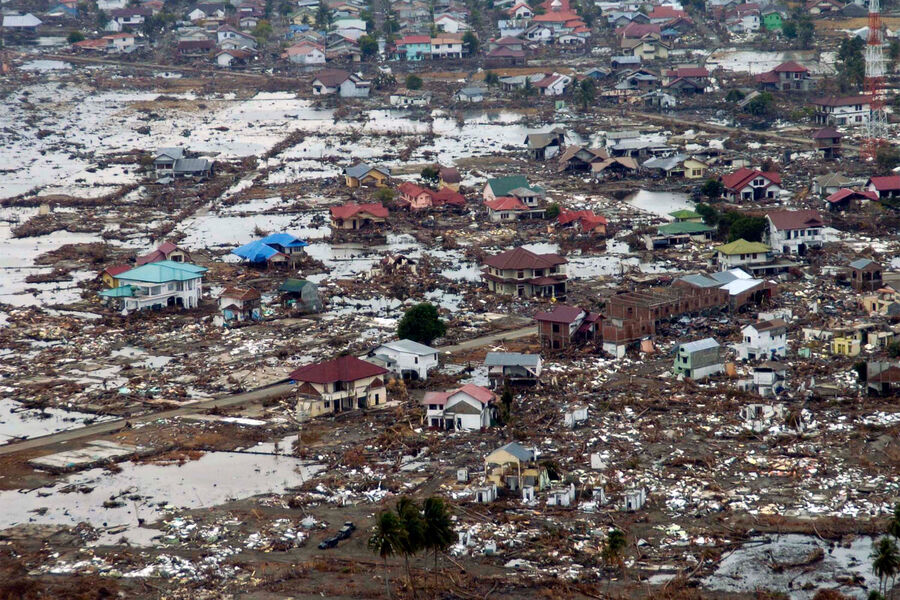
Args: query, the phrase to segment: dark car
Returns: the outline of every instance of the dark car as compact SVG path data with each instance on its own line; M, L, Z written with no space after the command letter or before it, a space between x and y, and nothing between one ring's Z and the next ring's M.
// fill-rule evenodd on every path
M318 548L323 550L336 547L340 541L347 539L351 536L352 532L356 529L354 523L347 521L337 534L320 542Z

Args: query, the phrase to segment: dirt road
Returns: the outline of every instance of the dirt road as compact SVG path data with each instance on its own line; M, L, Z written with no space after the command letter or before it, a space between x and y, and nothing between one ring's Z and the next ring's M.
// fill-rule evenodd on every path
M119 431L129 423L136 424L188 415L216 408L225 408L272 399L291 391L294 387L287 382L280 382L269 386L234 395L211 399L175 409L149 413L145 415L112 420L88 426L33 438L0 446L0 456L47 447L52 445L83 440ZM507 340L524 338L537 333L535 325L519 329L502 332L465 341L455 345L439 347L440 352L454 352L498 343Z

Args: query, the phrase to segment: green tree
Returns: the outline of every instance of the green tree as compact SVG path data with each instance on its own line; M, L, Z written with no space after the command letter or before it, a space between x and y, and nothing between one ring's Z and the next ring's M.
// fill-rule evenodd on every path
M74 30L68 34L67 39L68 44L74 44L78 42L82 41L86 38L82 32Z
M413 499L406 496L401 496L396 505L396 513L405 534L400 541L400 552L403 556L409 585L415 599L416 595L415 586L411 571L409 558L425 548L426 540L426 525L420 508Z
M432 166L425 166L420 173L420 177L427 182L434 184L437 184L439 180L439 171L436 167Z
M784 21L782 28L782 33L784 37L791 40L796 38L798 33L797 28L797 24L793 21Z
M397 334L402 339L409 339L427 345L437 338L444 336L446 332L446 325L439 317L437 309L432 303L420 303L407 310L399 322Z
M742 100L746 96L740 89L732 88L726 95L725 100L728 102L736 103Z
M101 29L105 28L109 22L110 18L108 14L101 10L98 11L96 19L98 28Z
M278 10L279 14L284 18L292 14L293 10L293 4L287 0L283 0L279 3Z
M881 171L890 171L900 165L900 153L897 148L886 143L878 147L875 158L876 164Z
M412 90L418 90L422 88L423 84L423 80L418 75L411 74L406 77L405 84L407 89Z
M375 193L375 199L384 204L390 203L394 198L394 191L390 188L384 187L378 189Z
M372 36L367 34L362 36L357 40L360 50L360 52L363 58L367 58L375 55L378 51L378 41Z
M879 590L883 596L887 593L888 581L893 581L896 577L900 568L900 552L894 539L888 537L884 537L880 539L871 556L873 560L872 565L872 569L874 574L879 577L880 586Z
M456 538L451 519L449 508L445 502L439 497L428 497L423 504L423 509L425 549L432 551L434 558L434 571L437 571L438 559L438 554L445 552L451 547Z
M892 513L892 517L888 527L888 533L896 539L900 540L900 501L895 506Z
M586 110L594 102L596 95L596 87L593 78L587 77L580 82L575 89L574 95L576 100L583 110Z
M462 38L462 41L467 54L472 55L476 54L478 50L479 45L479 41L475 33L470 30L466 31Z
M768 92L763 92L752 99L746 106L747 112L755 116L765 116L769 114L774 103L774 96Z
M273 28L269 22L265 20L260 20L252 31L252 34L257 40L261 44L268 40L271 36L273 32Z
M742 239L753 242L761 242L766 229L766 220L762 217L755 217L740 215L731 222L728 231L728 241L730 242Z
M322 29L327 30L330 26L333 20L333 16L326 2L320 2L315 17L317 26Z
M695 211L702 216L705 224L712 226L717 225L719 217L718 211L713 207L707 204L699 203L695 207Z
M863 84L865 75L864 42L858 36L842 39L837 55L837 63L838 81L841 91L847 91L851 89L860 90Z
M370 538L368 542L369 549L380 557L384 563L386 587L388 598L392 597L391 592L387 559L401 553L406 535L402 523L396 514L390 511L382 511L378 516Z
M705 181L700 190L703 195L711 199L716 199L720 197L724 191L724 185L717 179L710 178Z
M810 49L815 35L815 30L814 25L808 16L805 16L799 20L797 27L797 38L800 48L805 49Z
M561 209L558 203L553 202L548 205L545 211L545 217L551 220L555 219L560 215Z
M601 552L601 560L608 566L618 566L624 575L624 554L627 544L624 533L618 529L614 529L608 533L603 545ZM610 581L608 577L608 586Z
M486 85L493 87L499 84L499 76L495 72L491 71L487 71L485 74L484 81Z

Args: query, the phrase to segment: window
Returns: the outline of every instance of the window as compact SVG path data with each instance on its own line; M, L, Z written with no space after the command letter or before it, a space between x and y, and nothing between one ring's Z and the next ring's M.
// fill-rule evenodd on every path
M375 403L376 404L378 404L379 403L380 395L379 393L376 393L374 397Z
M524 277L524 271L521 270L517 272L517 278L519 279L523 279Z
M324 402L324 406L326 409L330 408L330 401L325 400L327 401Z
M552 326L552 332L555 333L559 333L560 329L560 328L559 324L555 323Z

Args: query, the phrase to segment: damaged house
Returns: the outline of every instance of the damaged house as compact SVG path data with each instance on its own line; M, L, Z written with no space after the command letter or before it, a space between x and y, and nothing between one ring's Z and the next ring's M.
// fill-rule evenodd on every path
M428 371L438 366L438 350L408 339L404 339L385 343L370 351L366 358L370 361L382 365L392 373L404 379L419 380L426 380L428 376Z
M540 355L509 352L488 352L485 357L485 365L488 369L488 377L492 387L496 389L508 385L535 385L539 382L542 368L542 361Z
M567 281L566 265L568 261L564 258L555 254L536 254L524 248L520 247L486 258L484 262L483 275L489 290L494 293L524 297L538 297L564 299L566 295Z
M444 392L426 392L422 402L425 408L425 422L428 427L454 431L475 431L492 426L495 419L496 404L498 399L497 395L486 388L472 384L467 384L459 388Z
M741 329L742 343L733 345L741 360L775 359L785 357L787 350L787 323L780 319L771 319L746 325Z
M538 312L535 316L542 348L550 350L564 350L572 346L593 342L598 338L599 328L598 324L602 317L597 313L593 313L579 307L557 304L551 312Z
M349 355L342 355L337 358L323 362L305 365L291 372L289 377L296 385L297 405L296 407L298 418L308 418L326 414L334 414L354 410L361 410L378 406L385 403L387 399L384 376L389 372L384 368Z
M694 380L706 378L723 372L724 367L721 355L721 346L714 338L706 338L701 340L680 344L676 349L673 372L677 375L681 375Z
M118 287L99 292L102 299L115 303L120 308L126 311L140 310L148 308L160 309L171 306L178 306L184 308L196 308L199 304L202 293L202 276L209 269L188 263L183 263L165 260L160 262L149 263L121 273L117 277Z
M547 488L550 484L549 475L547 469L537 463L537 453L535 449L529 449L516 442L511 442L489 453L485 458L485 472L487 481L499 487L511 490L519 490L526 487L530 487L540 490Z

